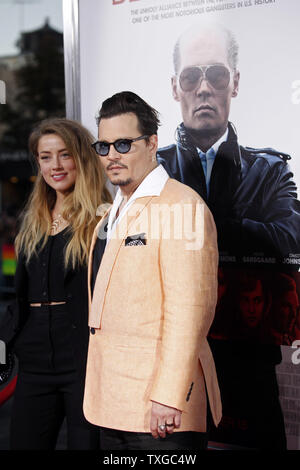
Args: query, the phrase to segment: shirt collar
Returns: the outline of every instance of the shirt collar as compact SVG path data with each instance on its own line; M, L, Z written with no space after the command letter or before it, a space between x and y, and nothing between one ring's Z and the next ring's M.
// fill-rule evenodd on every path
M148 196L159 196L166 183L167 179L169 179L169 175L161 164L160 164L149 173L144 179L135 191L127 202L128 203L138 198ZM118 203L118 207L123 199L120 188L119 188L116 195L114 202Z
M121 212L117 218L116 216L117 212L122 202L123 198L120 188L118 190L114 199L112 207L110 211L108 220L107 241L111 238L111 234L116 226L120 221L131 205L136 199L147 196L159 196L169 178L168 174L162 165L159 165L147 175L142 182L123 207Z
M201 152L203 151L199 148L197 148L198 152L206 153L209 152L212 148L214 151L214 155L216 155L218 151L220 146L223 142L227 141L228 135L228 126L224 134L213 144L211 148L206 151L208 152Z

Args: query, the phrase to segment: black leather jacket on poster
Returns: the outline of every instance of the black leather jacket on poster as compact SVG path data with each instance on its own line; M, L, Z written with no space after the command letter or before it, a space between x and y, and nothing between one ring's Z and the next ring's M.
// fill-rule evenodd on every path
M227 141L221 144L215 159L211 174L209 195L207 199L205 178L201 162L196 148L183 124L177 128L177 143L158 150L158 162L164 166L169 175L194 189L207 203L215 219L218 233L219 252L236 256L236 261L241 260L246 256L267 256L273 256L277 261L300 252L300 203L297 199L296 187L293 179L293 175L287 163L291 156L276 151L270 148L256 149L239 145L235 131L230 122Z

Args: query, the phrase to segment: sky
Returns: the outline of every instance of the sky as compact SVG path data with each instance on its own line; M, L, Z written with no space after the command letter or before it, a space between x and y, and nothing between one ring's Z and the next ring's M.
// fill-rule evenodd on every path
M49 17L51 26L59 31L63 31L62 4L62 0L0 0L0 56L13 55L18 53L18 50L15 44L20 35L20 31L24 32L34 30L44 25L46 17Z

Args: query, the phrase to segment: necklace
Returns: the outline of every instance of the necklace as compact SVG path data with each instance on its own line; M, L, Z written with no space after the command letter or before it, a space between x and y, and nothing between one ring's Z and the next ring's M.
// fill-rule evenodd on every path
M60 227L62 222L65 219L63 219L61 214L57 214L59 215L52 221L51 228L51 233L54 233L58 231Z

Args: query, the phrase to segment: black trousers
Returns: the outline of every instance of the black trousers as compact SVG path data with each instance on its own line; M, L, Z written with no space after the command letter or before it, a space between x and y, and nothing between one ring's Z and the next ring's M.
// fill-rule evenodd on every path
M206 419L207 425L207 432L178 431L171 434L166 434L166 438L153 438L152 433L133 432L123 431L101 427L100 428L100 434L101 450L189 450L194 451L207 449L209 432L213 422L208 399L207 393L206 391L207 407L207 415Z
M68 449L90 450L99 448L99 429L86 421L83 414L82 407L84 384L84 372L80 372L76 366L71 339L71 325L64 305L34 307L30 308L30 315L15 345L15 351L19 361L19 372L14 397L11 420L10 437L10 449L50 450L55 449L58 434L64 419L66 417L67 431L67 445Z
M207 448L208 440L208 433L192 432L188 431L184 432L177 431L172 434L167 434L165 438L160 438L155 439L150 433L140 433L123 431L105 428L100 428L101 449L104 450L195 450L204 450Z

